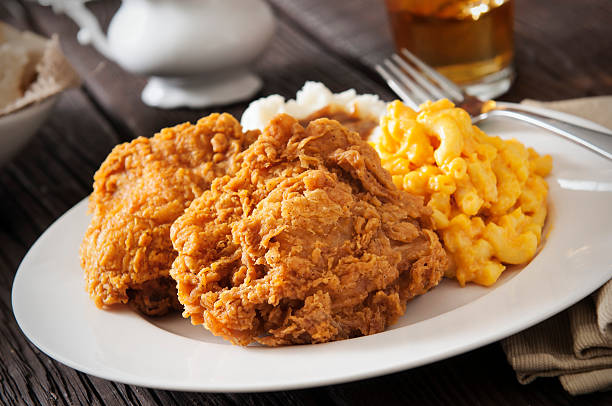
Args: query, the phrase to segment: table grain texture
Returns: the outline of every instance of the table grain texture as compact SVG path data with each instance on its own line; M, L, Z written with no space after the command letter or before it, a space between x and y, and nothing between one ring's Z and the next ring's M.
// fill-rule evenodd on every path
M163 127L186 121L193 121L214 111L227 111L239 117L248 103L238 103L220 108L163 110L147 107L139 99L145 79L127 73L89 47L80 46L75 40L77 28L71 21L32 1L1 0L0 19L45 35L58 34L65 53L82 77L82 87L64 93L50 118L24 150L0 169L0 403L8 405L390 405L612 405L612 392L572 397L565 392L556 379L539 379L527 386L519 385L498 342L439 362L406 371L356 382L300 390L260 393L195 393L158 390L112 382L75 371L48 357L31 344L20 331L12 313L10 292L15 272L27 251L48 226L67 210L91 192L93 174L115 144L141 136L150 136ZM371 67L393 50L382 0L269 0L277 18L277 31L267 51L256 60L255 69L265 83L257 97L275 93L291 98L306 80L322 81L336 92L354 87L358 92L376 93L388 101L394 97ZM612 0L517 0L515 25L517 80L509 92L500 100L519 101L525 98L549 100L612 94ZM105 27L121 2L101 0L89 4Z

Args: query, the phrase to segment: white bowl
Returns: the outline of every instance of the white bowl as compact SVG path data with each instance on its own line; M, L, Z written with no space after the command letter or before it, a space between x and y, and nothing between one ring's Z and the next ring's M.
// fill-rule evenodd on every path
M26 107L10 114L0 117L0 166L6 163L14 154L18 152L37 131L47 118L56 102L57 94L42 101Z

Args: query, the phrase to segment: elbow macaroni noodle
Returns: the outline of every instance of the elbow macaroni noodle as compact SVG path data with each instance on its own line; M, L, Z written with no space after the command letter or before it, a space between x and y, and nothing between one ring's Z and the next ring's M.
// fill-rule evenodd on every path
M532 259L541 240L542 230L547 213L546 203L548 186L544 178L552 170L552 157L539 155L516 140L504 140L486 134L472 124L468 113L454 106L449 100L444 99L436 102L428 102L420 106L420 111L416 112L397 101L390 103L381 121L382 137L373 145L381 157L383 166L390 172L396 185L404 190L424 196L428 207L432 208L434 225L454 263L446 275L456 278L462 286L471 281L486 286L493 285L508 264L524 264Z

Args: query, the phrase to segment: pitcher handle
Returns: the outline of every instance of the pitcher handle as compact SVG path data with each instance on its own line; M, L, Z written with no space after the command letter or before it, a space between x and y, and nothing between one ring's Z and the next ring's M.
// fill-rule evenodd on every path
M39 4L46 6L51 6L55 13L64 13L74 21L78 25L80 29L77 35L78 42L83 45L87 45L91 44L102 54L109 59L113 59L107 39L101 28L97 19L94 15L85 5L88 0L38 0Z

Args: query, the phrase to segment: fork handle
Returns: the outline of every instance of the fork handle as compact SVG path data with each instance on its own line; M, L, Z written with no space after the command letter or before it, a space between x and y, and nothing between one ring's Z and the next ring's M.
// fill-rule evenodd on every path
M591 127L588 122L582 124L579 122L570 121L556 114L552 115L547 111L538 109L534 111L534 108L517 103L505 102L497 102L494 109L506 110L530 114L545 119L551 120L553 124L560 122L574 125L579 127L588 128L592 130L607 134L612 135L612 130L605 128L602 130Z
M612 136L602 132L589 129L585 127L575 125L557 120L546 118L537 114L505 110L491 110L490 112L479 115L473 119L473 123L484 120L489 117L507 117L517 119L550 131L584 147L612 161Z

